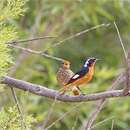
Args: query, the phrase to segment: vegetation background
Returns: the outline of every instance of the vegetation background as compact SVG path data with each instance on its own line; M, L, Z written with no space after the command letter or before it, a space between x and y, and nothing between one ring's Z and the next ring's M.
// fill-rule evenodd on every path
M80 68L86 58L92 56L103 59L98 62L97 61L95 74L91 83L90 83L81 89L86 93L91 93L105 91L110 86L113 81L114 77L120 73L124 66L124 56L113 23L115 20L120 30L126 50L129 46L130 22L130 0L52 0L29 0L26 2L23 0L0 0L1 3L0 8L0 26L1 30L0 39L1 44L0 47L0 51L5 53L5 55L0 56L0 64L2 64L6 58L8 64L5 68L11 63L11 68L6 72L16 78L45 86L54 89L59 89L56 79L56 73L60 65L60 63L54 60L45 58L37 55L26 53L20 50L13 48L7 51L7 45L3 44L8 41L22 39L26 39L44 36L55 36L59 38L47 39L25 43L19 43L19 46L27 47L35 50L42 51L46 50L46 53L69 60L71 63L71 69L75 72ZM104 122L92 129L95 130L105 130L110 129L113 121L114 121L114 126L113 130L130 130L130 108L129 106L130 102L129 98L119 98L117 99L110 99L105 106L99 115L95 123ZM48 110L52 105L54 101L47 98L37 96L30 93L19 90L16 90L18 98L22 107L24 113L27 129L36 130L41 130L47 117ZM0 93L0 105L1 109L0 118L0 129L6 130L21 130L17 111L9 88L4 87L1 84ZM76 109L75 109L61 120L55 123L49 130L78 130L84 120L86 120L89 114L94 107L94 102L87 102L82 104ZM53 107L52 113L45 127L47 127L78 103L72 103L60 102L58 101ZM66 41L58 46L52 47L53 44L80 31L87 29L102 23L111 23L110 27L102 27L79 36L70 40ZM0 76L4 75L5 70L0 70ZM10 52L12 56L12 59L9 54Z

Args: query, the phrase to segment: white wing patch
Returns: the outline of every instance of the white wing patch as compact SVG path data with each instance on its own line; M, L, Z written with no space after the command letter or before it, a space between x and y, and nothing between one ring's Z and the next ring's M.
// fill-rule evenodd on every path
M75 79L79 77L80 75L76 74L77 75L73 75L75 76L71 79Z

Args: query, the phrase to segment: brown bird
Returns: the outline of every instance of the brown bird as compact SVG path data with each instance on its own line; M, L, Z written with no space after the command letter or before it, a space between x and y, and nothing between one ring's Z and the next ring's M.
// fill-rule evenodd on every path
M58 84L63 87L68 83L70 79L74 74L72 70L70 68L70 62L65 60L61 65L61 66L58 71L57 74L57 76L56 76ZM73 94L75 95L79 95L79 89L78 91L77 87L74 86L69 89L72 90Z

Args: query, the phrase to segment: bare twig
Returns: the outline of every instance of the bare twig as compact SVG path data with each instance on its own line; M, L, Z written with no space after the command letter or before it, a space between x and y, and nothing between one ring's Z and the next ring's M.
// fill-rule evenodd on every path
M73 125L71 130L75 130L78 120L78 117L76 117L76 119L74 123L74 125Z
M95 107L94 112L93 110L91 114L90 112L90 115L87 120L86 122L86 119L83 123L81 128L79 129L82 130L90 130L98 114L101 110L105 103L105 99L101 99L103 100L97 102L96 105L96 109Z
M7 44L11 47L16 48L24 51L30 53L42 56L52 59L59 61L62 61L60 62L64 61L64 59L53 56L50 55L42 52L43 51L36 51L29 48L25 48L17 45L11 44Z
M25 48L15 45L14 44L18 43L31 41L43 39L48 38L56 38L54 37L49 37L49 36L38 38L29 39L25 40L17 41L9 42L7 43L9 46L17 48L22 50L28 52L36 54L39 54L48 58L50 58L60 61L64 61L65 60L60 58L54 57L52 58L52 56L48 55L45 53L44 52L51 48L55 47L68 40L72 39L81 35L88 32L96 29L102 27L107 27L111 24L99 24L101 25L97 25L93 27L82 31L68 37L58 42L53 44L52 46L48 48L43 51L37 52L39 51L30 50L32 49Z
M47 116L44 122L43 121L42 130L45 130L45 128L51 116L54 109L54 107L56 103L57 99L56 98L58 97L55 97L54 101L51 106L49 110L48 111Z
M56 99L54 98L57 97L57 101L58 100L66 102L82 102L93 101L102 99L106 98L119 97L125 97L125 95L123 95L123 90L115 90L102 92L93 94L83 95L76 96L66 95L68 94L61 95L58 91L51 89L49 89L46 87L34 84L24 81L16 79L6 76L3 79L3 83L7 84L16 88L18 88L22 90L30 92L36 95L47 97L52 99Z
M28 42L40 40L45 39L51 39L49 38L53 39L51 38L57 38L53 36L45 36L43 37L31 38L32 39L19 40L8 42L6 43L9 44L15 44Z
M18 110L21 121L21 128L24 129L26 128L26 126L24 122L24 119L22 111L18 100L17 97L15 90L11 87L12 97L13 95L14 101L16 104L16 106Z
M49 126L44 129L47 130L51 128L53 126L58 122L64 118L66 116L74 111L82 104L84 103L82 102L78 104L73 107L68 111L66 112L59 118L52 123L51 122L51 126L50 124Z
M113 119L115 117L109 117L111 118L107 118L99 122L94 125L93 125L91 129L93 129L108 121Z
M46 48L43 52L47 51L49 49L57 46L65 42L66 41L70 40L79 36L86 33L97 29L101 27L106 27L110 26L110 23L106 24L102 23L104 24L97 25L88 29L86 29L80 32L74 34L60 41L55 43L50 47Z
M112 120L111 130L115 129L114 128L114 120Z
M127 54L122 40L119 30L115 21L114 20L114 25L116 29L120 42L122 48L124 53L125 59L127 59Z
M114 24L119 38L120 42L121 45L124 53L127 65L126 72L126 87L124 87L124 95L127 95L130 88L130 51L128 52L128 56L127 58L127 54L123 43L122 40L118 27L115 21Z

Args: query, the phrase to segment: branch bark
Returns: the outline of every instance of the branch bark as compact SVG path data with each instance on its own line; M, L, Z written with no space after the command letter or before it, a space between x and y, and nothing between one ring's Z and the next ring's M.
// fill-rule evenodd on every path
M129 50L127 58L127 62L126 75L126 88L125 86L123 92L124 94L125 95L129 94L130 86L130 50Z
M26 52L38 55L52 59L63 62L64 60L64 59L50 55L45 53L41 51L39 51L33 50L29 48L25 48L17 45L12 44L8 44L9 47L11 47L19 49L25 52Z
M101 99L116 97L125 97L124 93L123 95L123 90L118 90L108 91L92 94L76 96L67 95L65 94L66 95L61 95L58 91L51 89L50 89L46 87L34 84L24 81L16 79L6 76L3 79L2 83L6 84L10 86L12 86L16 88L21 89L25 91L28 91L36 95L47 97L53 99L55 99L56 96L56 99L61 101L68 102L80 102L93 101ZM130 96L130 94L126 95L129 96Z

